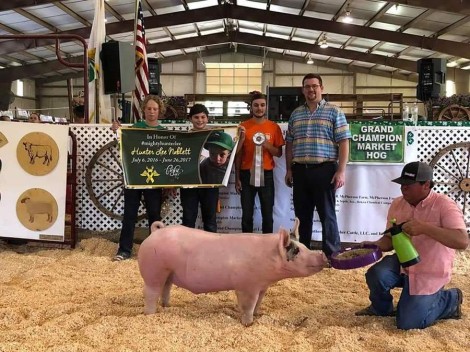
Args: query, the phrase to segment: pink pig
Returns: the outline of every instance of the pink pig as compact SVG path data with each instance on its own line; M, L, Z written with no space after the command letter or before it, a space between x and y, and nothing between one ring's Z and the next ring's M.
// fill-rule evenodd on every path
M220 291L235 290L241 315L241 322L246 326L253 324L253 319L269 286L278 281L286 278L311 276L327 266L327 259L321 251L311 251L298 241L298 218L293 233L289 234L287 230L281 228L278 234L217 234L178 225L165 227L162 222L156 222L151 225L152 234L141 244L138 254L139 269L144 281L145 314L152 314L156 312L158 298L161 297L161 303L164 308L169 305L170 290L173 283L196 294Z

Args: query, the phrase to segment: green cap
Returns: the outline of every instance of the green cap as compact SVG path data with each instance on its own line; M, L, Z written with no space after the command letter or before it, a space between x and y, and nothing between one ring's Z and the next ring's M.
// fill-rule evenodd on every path
M216 145L223 148L224 149L231 151L233 150L234 144L232 137L228 134L222 131L214 131L209 135L207 140L205 144L204 143L204 148L209 149L210 144L211 145Z

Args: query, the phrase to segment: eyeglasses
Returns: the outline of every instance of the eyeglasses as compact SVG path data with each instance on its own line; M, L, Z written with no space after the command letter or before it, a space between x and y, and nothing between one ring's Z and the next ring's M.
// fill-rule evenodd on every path
M320 87L321 87L321 86L317 84L312 84L314 85L304 85L303 88L307 90L311 89L315 89L314 90Z

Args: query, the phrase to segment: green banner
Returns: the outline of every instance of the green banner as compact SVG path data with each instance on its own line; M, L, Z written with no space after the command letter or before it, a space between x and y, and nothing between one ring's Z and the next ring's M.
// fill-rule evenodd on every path
M403 123L395 124L377 124L379 123L350 122L350 129L352 136L350 141L349 162L369 162L392 163L402 163L404 160L404 135L405 127Z
M194 187L227 185L235 152L230 157L222 172L223 180L209 184L202 183L200 172L200 162L210 155L204 147L210 134L216 131L225 131L221 129L214 129L198 131L182 132L167 130L141 129L135 128L120 128L120 134L121 146L120 150L126 188L149 188L180 187L185 186ZM230 128L232 133L236 133L236 128ZM227 134L229 129L224 129Z

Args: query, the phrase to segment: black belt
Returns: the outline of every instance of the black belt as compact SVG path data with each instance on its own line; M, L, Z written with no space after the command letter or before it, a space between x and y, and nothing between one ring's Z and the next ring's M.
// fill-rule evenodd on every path
M313 169L328 165L334 164L337 162L333 161L324 161L326 162L316 163L305 164L303 163L294 163L293 166L296 167L308 169Z

